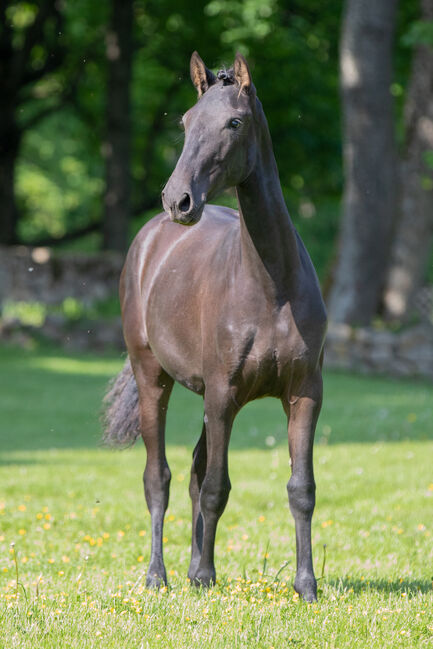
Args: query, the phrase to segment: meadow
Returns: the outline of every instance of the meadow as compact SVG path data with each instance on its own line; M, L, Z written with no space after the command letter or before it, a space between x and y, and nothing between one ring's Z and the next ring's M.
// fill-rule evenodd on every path
M290 473L285 420L279 402L268 399L251 404L240 413L233 432L230 455L231 495L219 525L216 549L217 585L209 590L192 590L187 580L190 535L189 468L192 450L201 428L202 400L179 387L170 401L168 421L168 458L172 473L171 499L166 518L164 544L169 586L157 592L145 590L144 581L150 546L150 519L145 506L141 477L146 454L140 441L135 448L119 452L100 447L98 411L107 380L119 370L123 360L120 355L73 354L42 346L31 350L1 348L0 361L0 648L171 648L244 649L376 647L433 647L433 389L431 384L326 372L325 400L316 435L315 458L317 501L313 524L314 565L319 582L319 602L307 605L294 593L295 551L294 525L287 502L286 484Z

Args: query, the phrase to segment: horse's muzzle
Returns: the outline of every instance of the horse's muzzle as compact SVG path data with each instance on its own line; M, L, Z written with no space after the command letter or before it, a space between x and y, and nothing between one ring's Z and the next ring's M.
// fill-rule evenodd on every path
M167 185L161 196L164 209L169 215L171 220L182 225L194 225L199 221L202 215L205 202L201 201L198 205L194 202L190 193L184 192L181 196L179 200L174 200L168 196Z

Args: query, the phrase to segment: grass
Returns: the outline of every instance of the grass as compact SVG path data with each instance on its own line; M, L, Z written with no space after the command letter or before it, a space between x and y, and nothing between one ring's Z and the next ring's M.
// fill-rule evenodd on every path
M188 478L191 451L201 427L201 399L180 388L174 392L169 410L168 457L173 477L165 530L165 554L170 586L158 592L146 592L143 581L150 548L150 518L145 508L141 482L145 453L140 443L132 450L116 452L98 447L98 407L107 379L121 367L122 358L66 354L55 349L19 350L7 347L0 350L0 647L143 648L187 647L279 649L285 647L433 647L433 481L432 384L329 373L325 376L325 404L317 429L315 456L317 501L313 525L315 575L321 576L326 544L326 561L317 604L304 604L292 590L295 568L294 526L287 503L285 485L290 474L283 414L279 402L267 399L250 405L237 418L230 451L231 497L219 526L216 549L218 585L209 591L194 591L187 583L190 529Z

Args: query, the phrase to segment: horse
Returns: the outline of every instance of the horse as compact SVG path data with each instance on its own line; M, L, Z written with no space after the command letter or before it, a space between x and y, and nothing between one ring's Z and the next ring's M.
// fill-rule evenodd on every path
M217 524L225 508L231 487L228 470L228 448L234 417L247 402L268 396L280 399L287 417L291 473L287 486L290 509L295 520L297 565L294 588L307 602L317 599L317 585L312 565L311 521L315 503L315 483L313 469L313 438L322 400L322 367L326 314L313 264L289 216L282 193L267 122L245 58L238 53L231 68L212 73L195 51L190 59L190 76L199 96L196 103L181 117L185 132L183 150L161 196L164 211L147 222L131 244L120 279L120 302L128 360L105 397L105 440L110 443L129 444L141 434L148 454L143 477L145 497L151 517L151 553L146 582L148 588L167 584L162 545L164 517L169 498L170 472L165 453L165 424L167 407L174 380L204 398L204 415L201 435L193 453L189 490L192 503L192 544L188 576L193 584L206 587L215 583L214 547ZM218 193L235 186L239 211L207 203Z

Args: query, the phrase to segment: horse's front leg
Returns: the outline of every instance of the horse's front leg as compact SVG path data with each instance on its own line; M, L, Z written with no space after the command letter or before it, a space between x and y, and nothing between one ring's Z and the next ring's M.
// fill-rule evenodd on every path
M233 402L229 394L222 397L217 392L207 388L205 399L206 448L207 458L205 475L201 486L199 499L200 513L203 524L203 532L201 553L196 574L191 576L195 585L209 586L215 583L216 576L214 562L214 548L217 525L227 503L231 486L228 471L228 448L231 430L236 411L233 406Z
M167 583L166 574L163 558L163 526L165 513L168 505L170 480L171 476L165 453L165 426L167 406L173 384L173 379L167 375L156 360L149 349L141 352L139 357L131 358L138 389L139 397L140 423L141 433L147 452L147 459L143 479L146 502L151 516L152 539L151 544L151 553L146 582L147 587L158 587Z
M295 520L296 538L297 568L294 589L307 601L313 601L317 599L317 584L314 574L312 560L311 535L311 521L315 504L315 485L313 467L313 445L315 429L322 402L322 381L320 371L307 384L303 384L302 395L292 395L287 402L283 404L289 418L288 427L289 448L291 460L292 474L287 486L290 508Z

